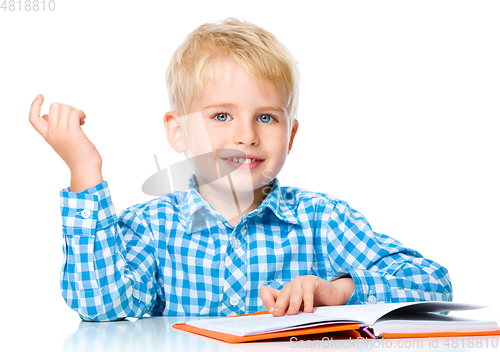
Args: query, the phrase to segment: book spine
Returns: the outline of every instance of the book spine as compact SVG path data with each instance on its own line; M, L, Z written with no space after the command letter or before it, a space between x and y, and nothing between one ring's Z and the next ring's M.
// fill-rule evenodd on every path
M375 339L378 337L375 331L372 326L368 325L361 325L360 323L360 328L362 335L366 336L370 338Z

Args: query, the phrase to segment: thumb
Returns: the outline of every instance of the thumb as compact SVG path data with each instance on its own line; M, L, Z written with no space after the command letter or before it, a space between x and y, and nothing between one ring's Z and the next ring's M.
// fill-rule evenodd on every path
M43 137L48 127L48 122L40 116L41 107L44 100L44 98L41 94L34 98L36 99L32 102L29 114L29 120L30 122L37 131L38 132L39 132Z

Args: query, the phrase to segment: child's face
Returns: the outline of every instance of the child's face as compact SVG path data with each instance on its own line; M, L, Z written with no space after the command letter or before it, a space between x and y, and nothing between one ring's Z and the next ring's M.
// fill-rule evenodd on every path
M248 182L250 175L254 191L268 184L279 172L284 164L298 126L298 121L289 132L289 123L284 101L270 82L264 81L260 85L240 66L229 60L219 62L214 66L213 79L207 81L201 95L193 100L189 113L197 113L204 123L189 123L188 132L190 143L187 144L188 156L197 156L215 149L216 162L221 169L230 170L233 184ZM194 166L201 184L210 182L208 175L204 177L202 167ZM229 157L239 159L237 163ZM244 160L243 165L239 162Z

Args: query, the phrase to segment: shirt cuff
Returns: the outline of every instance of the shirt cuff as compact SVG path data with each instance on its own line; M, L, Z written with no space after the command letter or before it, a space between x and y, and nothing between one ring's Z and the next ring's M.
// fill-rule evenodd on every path
M87 236L94 237L96 232L115 223L117 219L115 209L112 203L107 181L104 181L97 185L78 193L69 191L70 187L65 188L60 191L60 203L62 218L62 224L64 232L69 235Z
M349 268L339 272L331 281L346 277L351 277L355 284L355 289L352 296L346 304L346 305L355 304L366 304L387 303L391 303L391 289L385 277L379 273L364 269L357 269Z

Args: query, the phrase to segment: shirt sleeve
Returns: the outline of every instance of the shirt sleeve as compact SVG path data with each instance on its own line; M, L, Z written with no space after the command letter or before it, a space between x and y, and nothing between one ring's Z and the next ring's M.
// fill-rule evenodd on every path
M452 301L452 287L447 269L435 262L424 258L421 254L414 250L406 247L391 237L374 232L363 215L352 208L344 201L338 201L329 214L325 214L323 225L327 228L326 237L326 245L329 261L335 275L332 280L350 276L355 282L355 290L347 304L361 304L409 302L414 301Z
M156 275L157 270L154 252L154 246L147 223L141 213L127 208L118 218L111 200L109 189L105 181L80 193L69 192L69 187L60 191L60 201L62 216L62 225L64 242L63 249L65 261L61 273L61 283L62 295L69 306L80 314L82 320L95 321L106 321L117 320L127 317L141 317L153 308L158 290Z

